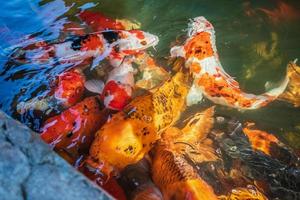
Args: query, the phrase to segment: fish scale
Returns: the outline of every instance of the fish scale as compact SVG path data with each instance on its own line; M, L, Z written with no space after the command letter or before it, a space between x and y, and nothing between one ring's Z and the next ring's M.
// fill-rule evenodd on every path
M112 119L107 123L96 133L96 137L90 149L90 155L87 161L87 164L93 167L101 170L104 174L108 175L113 171L118 171L122 169L126 166L138 162L151 149L154 144L160 137L162 131L176 122L179 118L181 113L185 108L185 98L189 89L188 82L189 76L179 71L175 76L160 87L155 91L153 93L137 97L125 107L124 111L119 112L112 116Z

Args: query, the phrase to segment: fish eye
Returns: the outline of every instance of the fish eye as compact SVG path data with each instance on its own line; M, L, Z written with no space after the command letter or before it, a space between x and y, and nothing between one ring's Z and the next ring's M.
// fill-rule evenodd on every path
M141 41L140 44L145 45L147 45L147 43L144 39L144 41Z

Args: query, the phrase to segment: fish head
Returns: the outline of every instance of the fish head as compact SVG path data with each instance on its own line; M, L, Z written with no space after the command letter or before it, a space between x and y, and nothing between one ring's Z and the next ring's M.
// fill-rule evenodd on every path
M150 33L139 30L130 30L128 31L119 31L119 35L120 39L116 42L118 49L119 52L124 54L127 55L134 55L150 47L154 47L158 44L159 40L157 36Z
M205 32L214 33L214 28L212 24L204 17L202 16L201 16L191 19L189 24L188 25L188 36L190 37L196 34L201 32Z
M131 115L122 111L112 116L112 118L96 133L96 137L91 146L89 154L88 165L104 174L109 176L113 172L117 173L126 167L127 165L135 163L141 159L144 155L151 148L150 145L144 146L142 142L140 137L136 133L140 131L141 124L140 124L127 116Z
M120 82L114 80L110 80L105 86L102 93L101 98L103 101L105 106L110 109L115 110L122 110L124 107L129 101L131 97L132 91L132 89L130 85L120 83Z

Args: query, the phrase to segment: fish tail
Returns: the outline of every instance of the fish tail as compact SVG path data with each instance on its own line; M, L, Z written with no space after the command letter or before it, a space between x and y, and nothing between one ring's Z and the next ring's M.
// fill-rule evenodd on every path
M273 88L261 95L258 95L253 97L253 101L250 107L246 108L249 109L255 109L260 108L265 106L276 99L280 95L285 91L289 83L289 78L287 74L286 75L283 81L282 80L278 87ZM247 93L246 95L248 95Z

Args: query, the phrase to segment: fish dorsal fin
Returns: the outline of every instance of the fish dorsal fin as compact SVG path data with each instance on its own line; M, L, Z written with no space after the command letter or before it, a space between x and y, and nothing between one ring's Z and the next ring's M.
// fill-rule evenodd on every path
M182 138L183 139L188 142L195 143L205 138L211 129L213 125L214 120L213 119L214 111L214 107L210 107L202 112L198 113L193 116L182 130L183 133Z

